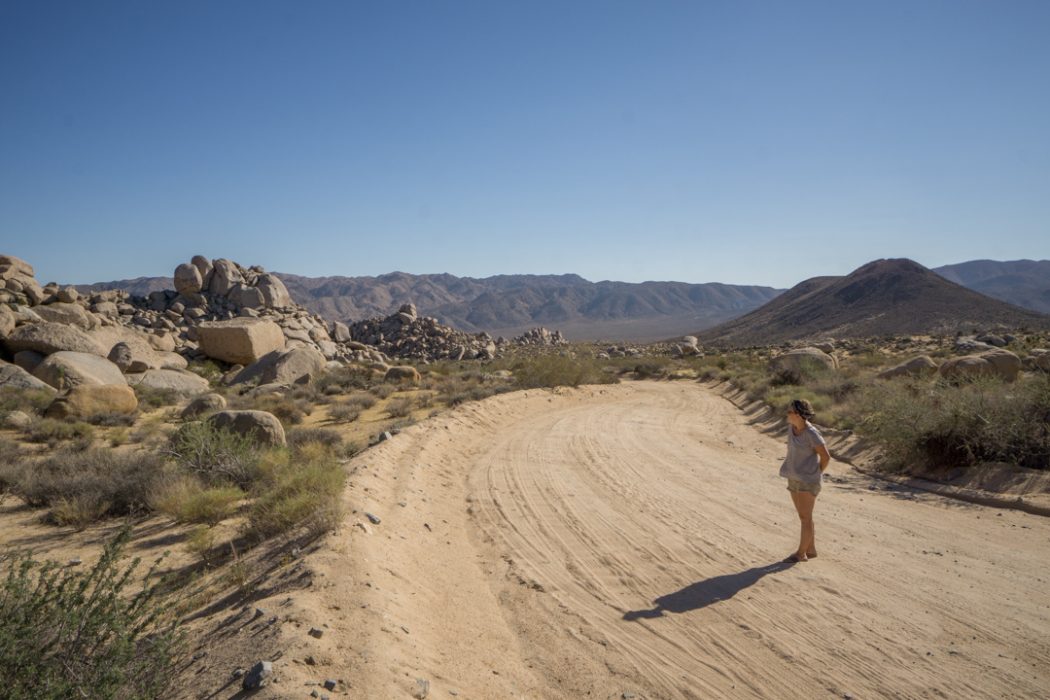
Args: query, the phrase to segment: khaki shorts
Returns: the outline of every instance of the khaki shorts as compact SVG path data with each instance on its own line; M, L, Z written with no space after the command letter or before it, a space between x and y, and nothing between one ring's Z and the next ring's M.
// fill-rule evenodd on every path
M813 483L805 482L792 478L788 478L787 490L794 492L806 492L811 493L815 496L819 494L822 486L820 482Z

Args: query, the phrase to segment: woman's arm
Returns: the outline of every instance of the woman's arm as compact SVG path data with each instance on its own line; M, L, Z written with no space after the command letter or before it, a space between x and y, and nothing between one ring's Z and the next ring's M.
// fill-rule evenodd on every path
M814 450L818 455L820 462L820 470L822 474L825 471L830 460L830 455L825 445L821 444L815 447Z

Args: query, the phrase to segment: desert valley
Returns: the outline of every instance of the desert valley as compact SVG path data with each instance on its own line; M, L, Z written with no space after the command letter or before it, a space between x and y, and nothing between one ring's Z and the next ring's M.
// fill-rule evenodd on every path
M29 261L0 255L0 534L4 571L0 603L5 691L11 697L118 697L541 698L1038 697L1050 686L1050 591L1045 572L1050 540L1050 319L1042 305L1050 275L1029 275L1027 294L974 264L955 266L1022 307L984 294L906 259L877 260L845 276L808 279L790 288L605 283L593 290L576 278L454 280L395 275L324 284L202 255L176 265L171 278L79 286L39 283ZM810 401L832 457L817 511L819 555L803 562L784 561L797 542L798 521L776 470L784 456L785 410L796 397ZM530 322L560 318L589 337ZM345 314L349 309L383 309L369 318ZM566 285L584 289L571 304ZM643 330L609 335L637 323Z

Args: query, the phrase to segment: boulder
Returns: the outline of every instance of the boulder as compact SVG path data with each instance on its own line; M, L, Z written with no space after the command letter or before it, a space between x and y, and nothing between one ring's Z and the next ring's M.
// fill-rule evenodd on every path
M217 411L225 409L227 405L227 401L222 395L215 393L208 393L196 397L191 400L181 412L182 419L191 419L212 411Z
M202 322L197 327L201 352L211 358L234 364L250 365L269 353L286 347L281 327L269 320L246 318L237 318L224 321Z
M159 352L174 352L176 347L176 342L174 337L169 333L165 331L160 331L146 336L147 340L152 347Z
M15 353L13 358L14 364L25 370L27 372L32 373L47 356L34 351L27 350Z
M21 367L6 362L0 361L0 388L44 390L50 393L55 393L55 389L49 385L32 375Z
M234 379L234 384L253 382L261 384L287 384L306 383L325 370L326 358L313 347L304 346L285 351L276 351L268 354L252 364L245 367Z
M108 354L107 359L114 363L120 369L122 373L126 373L131 370L133 364L132 351L130 347L127 343L122 341L115 344ZM143 371L142 369L137 371Z
M349 342L351 339L350 332L348 326L342 322L334 321L332 324L331 335L336 342L343 343Z
M771 369L778 375L790 381L797 382L807 373L829 371L837 369L837 361L833 356L814 347L807 347L790 351L774 357L771 361Z
M185 370L169 369L149 369L144 372L126 375L127 382L133 386L157 390L169 390L184 397L195 396L209 390L210 386L207 380L196 374Z
M97 415L110 414L131 415L138 409L138 402L135 392L129 385L102 385L82 384L72 388L65 394L55 399L45 412L46 417L59 418L86 418Z
M55 303L36 307L36 313L45 321L75 326L83 330L90 331L100 326L100 320L79 304L72 303L56 302Z
M286 442L285 432L281 423L273 414L263 411L249 410L229 410L216 413L208 419L208 423L217 428L228 430L237 434L248 436L262 443L277 446L284 446Z
M886 379L904 376L920 376L929 375L937 372L938 367L935 361L927 355L922 355L906 361L879 373L876 378Z
M0 339L6 338L16 327L16 316L4 305L0 305Z
M257 278L256 283L256 287L262 293L263 305L267 308L282 308L292 306L292 300L287 289L281 280L276 276L270 273L264 273Z
M386 372L384 376L384 381L405 382L418 383L421 379L419 372L414 367L408 366L392 366Z
M31 278L35 277L34 268L29 263L14 256L6 255L0 255L0 274L6 276L21 276Z
M69 304L76 302L79 298L79 294L75 287L67 286L57 291L56 296L59 302Z
M235 306L247 309L256 309L264 307L263 293L257 288L242 283L238 283L233 285L228 294L228 298Z
M947 379L964 379L982 376L992 376L1000 378L1006 381L1014 381L1021 369L1021 359L1013 353L1002 349L993 349L981 353L948 359L939 367L940 375Z
M220 258L213 261L212 277L208 289L213 295L223 296L227 295L234 286L236 284L244 282L243 278L235 263L227 259Z
M23 430L33 424L34 418L22 411L18 410L14 410L6 414L0 424L3 427L14 430Z
M5 343L10 351L14 353L24 350L32 350L47 355L63 351L92 354L104 358L108 353L101 348L98 343L80 329L59 323L49 322L41 322L18 327L6 338Z
M202 285L201 289L205 290L209 288L213 273L213 266L211 261L206 257L199 255L192 256L191 262L198 270L202 280Z
M184 263L177 266L174 273L174 286L177 293L187 295L197 293L201 291L203 283L203 277L199 268L195 265L191 263Z
M118 367L107 359L94 354L69 351L60 351L50 355L34 370L33 375L56 389L65 390L83 384L104 384L126 385L126 380Z

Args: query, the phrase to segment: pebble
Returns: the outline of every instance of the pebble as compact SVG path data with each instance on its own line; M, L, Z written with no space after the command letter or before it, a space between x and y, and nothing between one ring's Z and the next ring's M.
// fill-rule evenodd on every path
M335 690L337 683L334 679L326 679L323 684L323 686L325 689L330 691Z
M242 688L246 690L253 690L264 686L268 683L269 677L273 675L272 663L268 661L258 661L244 676L242 682Z
M308 633L312 637L320 639L323 635L323 630L316 628L311 628Z
M366 512L365 515L368 520L373 524L377 525L381 523L381 519L377 516L371 513Z
M416 678L416 688L412 696L418 700L423 700L429 696L430 684L428 680Z
M82 559L78 557L70 559L65 566L72 567L78 566L82 564Z

